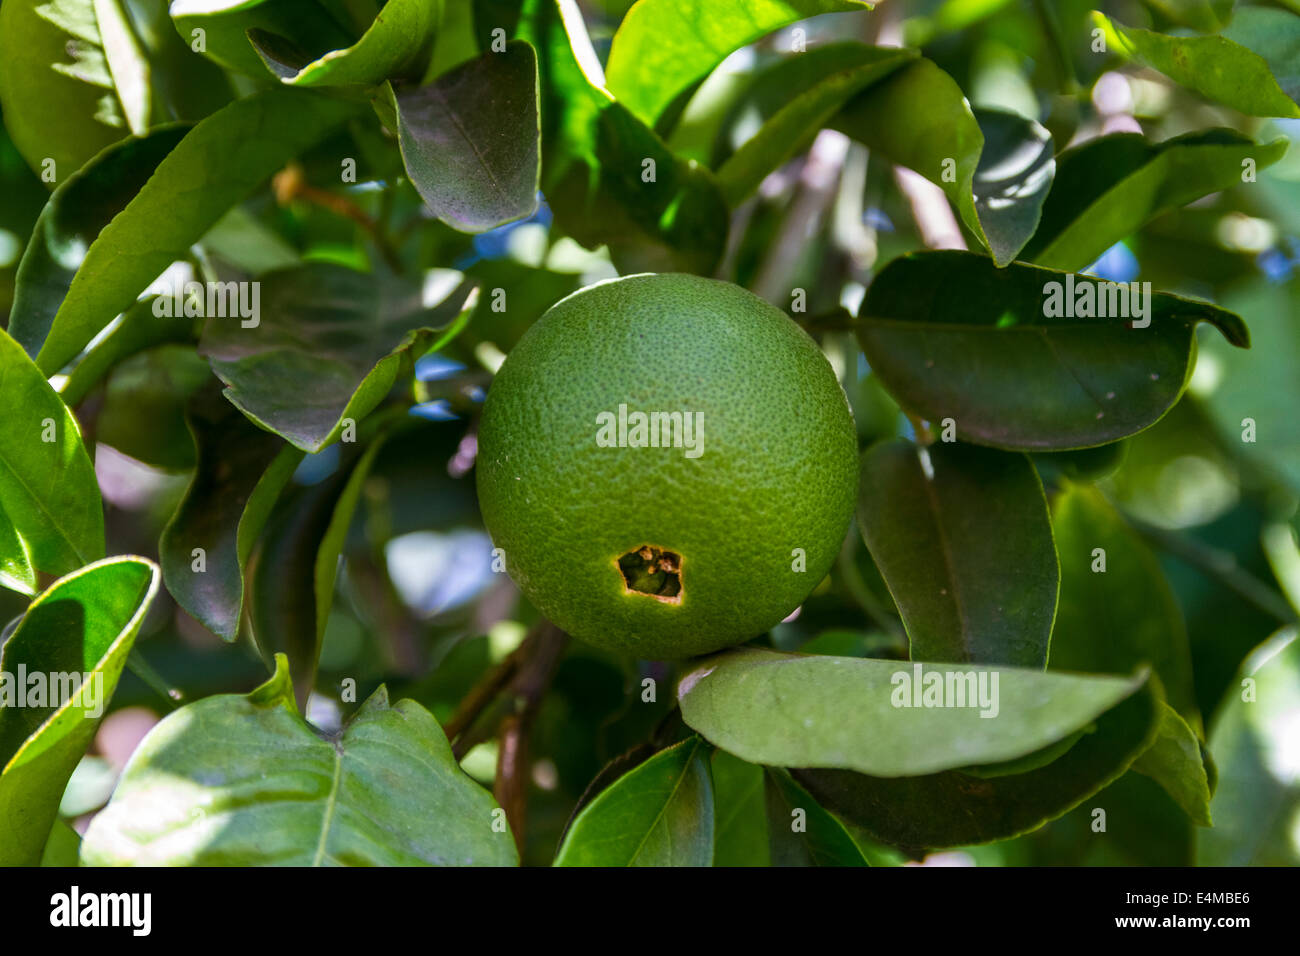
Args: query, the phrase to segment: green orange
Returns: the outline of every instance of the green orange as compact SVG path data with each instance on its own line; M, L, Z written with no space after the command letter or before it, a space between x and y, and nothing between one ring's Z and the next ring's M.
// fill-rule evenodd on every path
M528 330L503 363L487 395L478 437L477 480L482 516L508 571L527 597L555 624L582 640L648 658L678 658L712 651L756 637L791 614L826 575L842 543L857 495L857 443L851 412L833 370L813 340L781 311L735 285L688 275L636 275L591 285L559 302ZM644 431L636 430L637 412L646 416ZM642 446L657 436L660 447Z

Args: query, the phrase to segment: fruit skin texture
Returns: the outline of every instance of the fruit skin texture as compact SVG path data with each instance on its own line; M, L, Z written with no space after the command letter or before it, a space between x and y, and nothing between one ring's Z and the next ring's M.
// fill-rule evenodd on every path
M825 576L841 546L857 495L857 435L845 396L827 360L810 337L783 313L738 286L685 274L630 276L586 287L556 304L523 336L501 367L486 398L478 436L477 481L482 517L515 582L540 611L563 630L589 643L651 659L670 659L706 653L753 638L788 616ZM682 447L602 447L596 442L600 412L617 413L620 403L632 412L703 412L702 455L688 459ZM680 593L676 604L628 588L618 560L647 545L680 555ZM807 554L804 572L793 571L796 547Z

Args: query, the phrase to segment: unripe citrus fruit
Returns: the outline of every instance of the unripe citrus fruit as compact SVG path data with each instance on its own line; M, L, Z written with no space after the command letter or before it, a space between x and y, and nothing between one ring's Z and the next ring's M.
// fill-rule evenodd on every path
M675 658L708 652L753 638L788 616L826 575L842 543L857 494L857 444L849 406L830 365L810 337L778 309L735 285L688 275L636 275L591 285L556 304L527 331L502 365L486 397L478 438L477 481L482 516L508 571L527 597L555 624L582 640L648 658Z

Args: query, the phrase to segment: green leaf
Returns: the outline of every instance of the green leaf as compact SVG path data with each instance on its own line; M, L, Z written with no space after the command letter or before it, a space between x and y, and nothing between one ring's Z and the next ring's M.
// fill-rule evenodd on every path
M0 653L0 671L5 677L0 689L0 825L0 865L36 865L40 860L67 781L90 743L114 691L135 637L158 588L158 568L145 558L115 557L91 564L59 579L31 603ZM48 694L39 702L26 695L34 688L31 675L42 674ZM64 678L75 673L88 689L78 694ZM29 676L25 686L16 686L20 669ZM14 694L22 695L28 706L17 706ZM59 682L57 700L52 685Z
M1300 118L1300 70L1297 66L1296 48L1300 41L1300 15L1281 10L1247 6L1236 13L1230 25L1218 36L1173 36L1124 26L1095 11L1092 18L1117 48L1182 85L1251 116Z
M1193 132L1152 144L1139 134L1123 133L1097 138L1063 152L1058 159L1055 179L1034 238L1023 250L1022 258L1050 268L1084 269L1114 244L1130 236L1145 223L1167 211L1207 195L1242 183L1244 161L1251 160L1255 169L1263 169L1283 158L1289 143L1282 137L1264 145L1230 129L1214 129Z
M707 658L681 680L678 691L684 721L712 743L752 763L789 767L847 768L883 777L915 776L975 764L997 763L1032 753L1081 728L1132 695L1145 683L1146 677L1121 678L1057 674L1011 667L951 666L855 658L795 655L756 649L742 649ZM950 684L949 706L934 706L934 681Z
M195 449L185 422L185 409L188 398L213 377L207 363L188 345L163 345L128 358L115 369L108 381L96 423L95 439L139 461L164 471L181 472L195 467Z
M461 232L479 232L532 214L536 210L540 171L540 140L537 57L527 42L511 41L503 53L488 52L449 71L427 86L398 90L396 96L400 150L410 179L436 217Z
M870 5L850 0L709 0L642 0L629 10L614 36L607 67L607 89L641 120L652 126L668 104L695 82L701 79L733 51L793 22L824 13L867 10Z
M1158 11L1172 22L1203 32L1217 32L1231 19L1235 0L1145 0L1146 5Z
M844 825L823 808L782 769L767 768L765 774L772 866L787 866L865 867L871 865Z
M309 59L349 47L356 38L350 24L345 26L319 0L174 0L169 10L176 30L186 45L194 46L197 29L203 31L204 55L224 67L259 78L269 79L267 67L248 39L248 31L259 30L290 39Z
M718 184L728 204L734 207L756 190L764 178L796 154L840 109L848 99L902 67L917 56L916 52L905 48L882 48L851 42L823 46L782 59L764 75L763 82L773 84L785 98L780 108L764 121L758 132L738 148L717 170Z
M0 506L0 586L31 596L36 593L36 572L32 565L28 548Z
M711 775L714 793L715 813L713 867L770 866L771 860L768 839L765 792L765 774L763 768L746 762L722 750L714 750L711 759Z
M162 533L159 548L164 582L177 603L209 629L229 642L238 635L244 595L243 573L255 543L270 514L271 509L302 457L302 451L287 446L275 435L253 426L214 388L196 394L186 415L198 456L194 476L174 516Z
M706 167L678 158L652 130L592 80L574 54L574 43L588 43L580 17L566 18L556 0L530 0L519 30L537 49L542 95L543 190L559 227L589 249L608 244L612 260L622 274L675 271L711 275L721 257L729 227L729 210L715 179Z
M1061 590L1051 644L1050 667L1060 671L1125 674L1144 664L1150 665L1159 677L1170 705L1199 728L1200 722L1194 700L1191 657L1182 613L1156 556L1098 491L1090 486L1068 484L1054 497L1052 522L1061 568Z
M295 674L295 692L302 708L314 686L323 637L333 597L342 548L366 478L383 440L376 440L322 482L295 490L268 520L253 565L250 610L254 638L268 662L274 654L285 653ZM261 508L270 507L264 498L259 504Z
M272 53L287 44L297 52L296 44L277 34L258 28L248 29L249 40L268 67L288 85L308 87L319 86L371 86L387 79L420 78L431 51L433 39L442 11L442 0L389 0L360 39L350 47L334 50L317 59L298 65L282 62Z
M6 0L0 10L0 108L4 114L5 125L16 147L33 171L41 172L46 159L54 160L55 182L62 182L91 157L129 132L109 69L92 0Z
M1084 735L1068 752L1054 761L1030 772L984 779L956 771L921 776L882 778L840 770L794 770L793 777L827 808L879 841L914 849L952 847L992 842L1030 831L1059 816L1119 778L1154 739L1159 702L1149 686L1143 686L1096 719L1096 729ZM917 739L915 747L928 747L928 739ZM1062 675L1035 675L1039 679Z
M247 696L223 694L206 698L175 711L153 728L131 757L108 807L94 818L82 845L82 865L309 866L514 865L518 861L510 834L493 826L497 811L491 797L460 770L441 729L424 707L408 699L391 706L382 685L360 708L336 739L324 737L302 719L295 706L286 659L280 654L273 678Z
M57 819L54 823L42 855L40 865L44 867L78 867L81 839L80 835L61 819Z
M871 282L856 331L871 368L901 405L932 423L952 419L959 439L1009 450L1059 450L1099 445L1132 435L1159 420L1181 396L1191 371L1195 324L1201 320L1215 325L1233 345L1248 347L1248 332L1240 317L1212 304L1164 293L1125 296L1130 287L1018 263L999 270L987 257L964 252L943 251L909 254L894 260ZM1069 317L1085 299L1115 315L1118 303L1146 311L1141 328L1120 317Z
M15 312L11 332L30 353L37 353L37 364L48 376L62 369L111 319L131 306L141 291L190 248L224 213L290 159L322 137L354 109L348 104L304 91L273 89L233 103L199 123L163 158L147 181L91 242L64 297L51 315L49 298L43 296L37 309Z
M943 441L922 449L902 440L878 443L863 454L857 513L858 526L900 612L909 637L912 660L983 663L1045 668L1058 590L1059 572L1046 500L1037 472L1025 456Z
M150 127L153 110L151 80L151 66L136 34L124 0L93 0L93 9L113 85L128 127L133 134L141 135Z
M1048 130L1036 122L1012 113L976 108L974 115L983 136L983 145L971 185L976 216L994 260L999 266L1013 261L1035 232L1055 176L1054 142Z
M1300 711L1300 644L1295 627L1289 627L1276 634L1247 657L1229 690L1211 728L1209 747L1218 765L1218 784L1210 805L1215 827L1197 834L1197 864L1204 866L1300 866L1300 840L1295 823L1300 810L1300 769L1295 758L1297 715Z
M421 289L327 262L314 262L265 274L260 281L258 325L247 328L239 317L212 317L205 326L198 350L227 387L226 398L257 424L280 435L302 451L316 452L337 440L349 421L358 422L378 405L417 358L444 346L465 326L472 308L472 283L461 283L444 301L429 309L423 304Z
M1184 719L1167 703L1161 702L1157 736L1151 747L1134 762L1133 769L1157 781L1178 804L1196 825L1206 827L1212 826L1210 814L1211 787L1202 755L1201 744L1196 734Z
M0 408L6 409L4 427L0 429L0 508L23 543L33 569L53 574L65 574L104 555L105 547L102 503L94 468L83 444L78 423L31 360L8 334L0 329Z
M655 755L600 792L579 814L570 826L554 862L554 866L711 866L713 855L714 827L714 800L708 762L708 745L695 736Z
M142 138L130 137L113 145L61 182L42 210L18 268L16 289L9 332L35 357L89 250L97 237L144 186L158 166L191 128L181 124L157 129ZM165 325L150 318L153 327Z

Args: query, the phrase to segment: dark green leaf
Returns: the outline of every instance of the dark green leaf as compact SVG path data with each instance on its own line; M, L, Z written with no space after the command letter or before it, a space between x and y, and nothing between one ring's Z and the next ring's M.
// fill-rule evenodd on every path
M778 62L764 79L777 85L786 98L779 109L765 119L759 130L733 153L717 171L719 186L728 203L734 207L756 190L767 174L785 163L857 93L899 69L916 57L916 52L903 48L879 48L857 43L842 43L823 46L793 55Z
M104 555L105 547L102 503L94 468L83 444L78 423L31 360L8 334L0 330L0 407L5 410L4 427L0 429L0 509L24 545L32 568L52 574L65 574Z
M904 440L879 443L863 454L857 513L858 526L904 620L913 660L984 663L1044 669L1056 606L1059 572L1046 501L1038 475L1026 456L942 441L922 450Z
M527 42L512 41L503 53L488 52L440 76L430 85L397 91L396 100L401 153L411 180L436 217L462 232L479 232L532 214L536 209L540 170L537 57Z
M643 0L628 11L614 37L607 68L607 88L637 117L652 126L663 110L679 94L716 67L732 51L793 22L823 13L870 9L867 3L850 0L708 0Z
M1297 66L1296 48L1300 41L1300 16L1283 10L1246 7L1237 12L1228 27L1219 36L1174 36L1125 26L1094 12L1094 20L1119 50L1213 100L1253 116L1300 117L1300 70Z
M221 65L254 77L269 79L270 74L247 37L248 30L259 30L290 38L309 60L331 51L348 48L356 38L350 23L346 27L317 0L174 0L170 8L170 15L182 40L192 47L196 41L196 30L202 30L204 54Z
M787 866L865 867L870 865L863 853L842 823L824 809L782 769L767 768L765 774L772 866Z
M1199 727L1192 685L1190 653L1181 610L1155 555L1097 490L1086 485L1068 485L1053 500L1053 529L1061 567L1061 592L1051 644L1050 664L1057 671L1127 674L1145 663L1154 669L1173 708Z
M1055 174L1054 144L1051 134L1040 124L1016 114L977 108L973 113L983 135L983 145L972 183L975 211L994 260L1000 265L1011 262L1035 233Z
M1155 738L1158 698L1145 686L1096 719L1096 730L1083 736L1067 753L1051 763L1027 773L984 779L955 771L924 776L881 778L839 770L795 770L794 777L824 806L883 842L916 849L949 847L991 842L1028 832L1057 817L1119 777Z
M336 49L303 65L283 64L263 42L268 39L272 42L285 43L284 38L259 28L249 29L249 39L267 66L287 84L297 86L370 86L388 79L403 77L419 78L431 51L433 38L442 9L442 0L388 0L371 25L356 43L345 49Z
M1157 736L1150 748L1135 761L1133 769L1157 781L1175 800L1193 822L1202 827L1212 826L1210 815L1211 785L1202 756L1201 745L1196 733L1172 707L1162 701Z
M205 698L168 716L150 732L131 757L108 807L95 817L82 845L82 863L90 866L153 865L415 866L513 865L518 861L508 829L496 826L494 800L459 769L442 730L426 710L410 699L391 706L383 686L361 706L337 739L326 739L303 720L295 706L286 659L278 656L274 677L247 696L226 694Z
M276 436L253 426L213 388L195 395L187 417L197 452L197 467L186 494L159 541L163 578L170 593L187 612L224 639L232 642L238 634L244 595L243 575L249 556L277 498L303 456L299 450L287 446Z
M678 691L684 721L716 745L748 761L769 766L844 768L885 777L912 776L976 764L997 763L1033 753L1080 729L1131 696L1145 683L1145 675L1127 679L1051 673L1008 667L956 666L815 655L794 655L756 649L742 649L707 658L681 680Z
M457 334L470 317L472 284L463 282L445 300L429 309L422 303L422 289L329 263L316 262L265 274L260 281L260 309L257 325L246 328L239 317L211 317L205 326L199 349L227 387L226 397L253 421L307 452L316 452L338 439L350 420L357 423L379 404L416 359L443 346Z
M186 471L195 465L195 450L185 423L185 406L190 396L212 378L210 368L189 345L170 345L140 353L122 362L110 376L96 423L95 439L147 465L169 471Z
M768 839L765 793L765 774L763 768L746 762L722 750L714 750L711 759L711 774L714 792L715 814L713 865L717 867L750 866L769 866L771 861Z
M999 270L988 258L961 251L913 253L894 260L873 280L861 311L857 335L872 369L902 406L934 423L952 419L957 437L974 443L1015 450L1058 450L1099 445L1131 435L1158 421L1181 396L1191 370L1195 323L1211 322L1233 345L1248 346L1248 332L1240 317L1211 304L1164 293L1129 295L1130 287L1018 263ZM1122 307L1145 310L1144 318L1076 317L1085 298L1094 313L1103 305L1111 317Z
M698 737L694 736L655 755L604 789L581 812L570 826L553 864L557 866L710 866L713 858L714 824L714 799L708 764L708 746Z
M54 160L54 182L62 182L91 157L129 132L122 105L116 94L92 0L6 0L0 10L0 105L10 137L30 167L42 173L45 160Z
M1233 130L1217 129L1193 132L1152 144L1139 134L1123 133L1101 137L1064 151L1058 159L1054 183L1043 210L1041 224L1021 257L1049 268L1085 269L1110 247L1136 232L1143 224L1165 212L1202 197L1242 183L1244 161L1251 160L1258 171L1275 163L1285 154L1289 143L1282 138L1263 145Z
M348 104L304 91L273 89L233 103L197 124L157 166L151 177L91 242L61 303L43 296L34 310L15 311L11 332L37 359L38 367L52 375L76 355L109 321L132 305L141 291L207 231L225 212L281 166L324 135L354 108Z
M114 691L135 638L158 587L158 568L144 558L114 557L89 565L59 580L32 602L0 652L0 674L5 675L3 694L29 694L32 674L43 674L48 687L44 702L27 699L28 706L12 706L13 700L5 698L0 717L0 865L35 865L39 863L67 781L90 743ZM80 694L64 680L74 673L86 689ZM26 686L15 687L20 666L30 676ZM53 684L57 680L60 688L56 700Z

